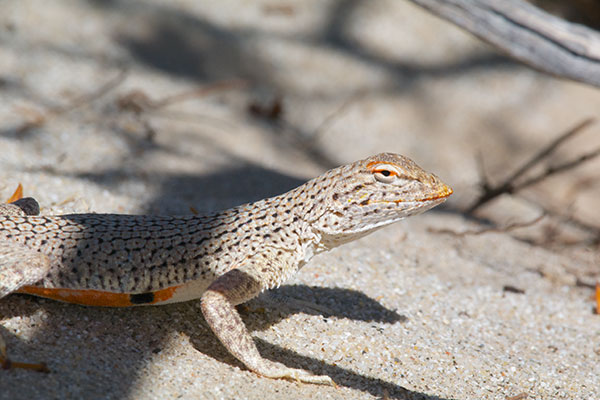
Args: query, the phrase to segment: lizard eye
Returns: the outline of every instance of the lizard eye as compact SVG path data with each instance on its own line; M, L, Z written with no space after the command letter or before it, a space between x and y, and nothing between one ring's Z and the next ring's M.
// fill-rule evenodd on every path
M389 183L393 182L397 174L396 172L388 169L380 169L373 171L376 180L377 180L383 183Z

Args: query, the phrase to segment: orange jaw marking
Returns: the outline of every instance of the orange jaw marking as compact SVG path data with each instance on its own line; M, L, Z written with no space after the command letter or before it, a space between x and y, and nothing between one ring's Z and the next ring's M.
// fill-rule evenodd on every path
M152 292L137 294L117 293L86 289L82 290L58 288L44 288L32 286L25 286L16 291L16 293L28 294L79 305L107 307L126 307L161 303L170 299L179 286L175 286Z

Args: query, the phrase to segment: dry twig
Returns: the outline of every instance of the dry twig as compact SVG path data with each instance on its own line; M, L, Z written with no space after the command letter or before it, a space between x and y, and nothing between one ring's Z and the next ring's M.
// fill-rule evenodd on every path
M571 212L567 212L571 207L563 207L559 210L545 205L536 200L528 199L525 195L524 199L533 204L538 208L546 215L556 220L582 231L591 236L589 240L573 242L569 243L562 241L561 245L579 245L583 244L593 246L600 245L600 226L593 225L588 221L579 218Z
M600 149L596 149L577 158L558 165L548 167L543 171L536 175L519 183L519 179L526 173L550 155L563 143L574 136L593 123L594 119L590 119L585 120L558 137L544 148L521 167L502 182L495 186L489 183L486 177L482 175L482 181L481 185L483 192L479 197L465 212L472 213L483 205L503 194L512 194L539 182L548 177L575 167L600 155Z
M206 86L185 91L156 100L151 97L141 90L137 89L130 92L120 97L117 102L120 109L131 111L137 114L166 107L167 106L176 103L226 90L245 88L248 84L247 81L239 79L231 79L217 82Z
M34 128L38 128L46 123L51 119L87 105L95 101L115 88L125 80L127 73L123 68L116 76L89 93L85 93L70 101L68 105L62 106L52 107L40 112L36 110L26 109L25 112L30 114L30 118L15 130L21 134Z
M70 101L68 105L54 108L49 110L54 116L63 114L89 104L99 99L118 86L124 81L127 75L127 71L125 69L121 69L117 75L108 81L89 93L85 93Z

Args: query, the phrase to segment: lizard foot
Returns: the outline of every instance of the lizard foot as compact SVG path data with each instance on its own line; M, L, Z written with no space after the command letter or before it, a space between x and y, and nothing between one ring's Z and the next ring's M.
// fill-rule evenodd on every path
M254 371L259 374L268 378L285 379L307 383L336 386L334 381L329 376L323 375L314 375L306 370L290 368L280 363L262 360L261 366Z

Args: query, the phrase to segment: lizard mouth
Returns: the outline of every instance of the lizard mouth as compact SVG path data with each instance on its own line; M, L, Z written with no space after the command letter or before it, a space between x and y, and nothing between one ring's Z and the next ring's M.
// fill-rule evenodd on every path
M448 197L452 194L453 194L453 189L446 185L442 185L442 186L438 192L432 196L431 196L417 200L421 202L443 199L445 199Z
M407 199L383 200L365 200L359 204L361 206L365 206L376 203L395 203L398 205L402 203L414 202L415 203L422 203L434 201L439 200L438 204L440 203L453 194L453 189L448 186L442 183L441 186L437 192L435 192L430 196L421 198L413 199Z
M412 200L408 200L404 199L394 200L395 204L405 203L403 202L412 201L418 203L440 200L444 200L452 194L453 194L453 189L446 185L442 184L439 190L430 196L416 199Z

